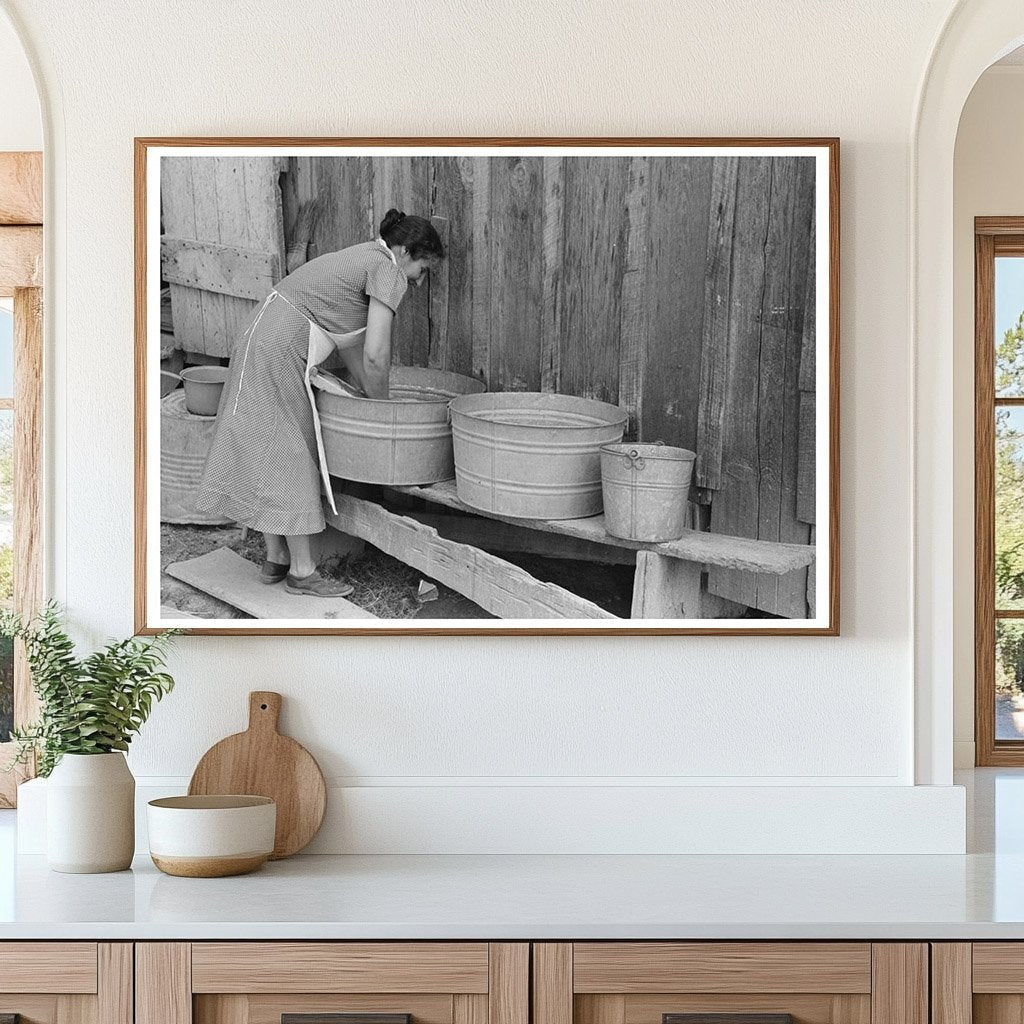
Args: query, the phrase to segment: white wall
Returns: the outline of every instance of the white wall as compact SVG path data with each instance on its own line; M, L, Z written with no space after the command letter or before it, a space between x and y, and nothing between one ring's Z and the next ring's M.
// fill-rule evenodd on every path
M1024 65L992 67L980 77L965 105L957 136L954 170L955 203L954 210L955 281L954 304L954 405L953 412L955 517L954 664L955 747L957 767L974 765L974 591L974 217L988 215L1024 215L1024 180L1020 174L1024 163Z
M38 151L42 149L42 125L36 88L24 49L10 25L0 15L0 151Z
M839 135L842 139L842 637L838 639L191 638L180 641L173 666L179 685L134 747L131 766L141 776L179 781L210 742L241 725L246 690L273 687L287 696L285 727L307 743L355 809L407 793L406 807L443 799L456 804L465 787L612 785L877 787L859 813L884 841L896 842L881 787L908 788L913 781L914 696L912 658L908 164L915 95L947 3L848 5L726 0L710 7L663 0L545 4L516 0L495 6L443 0L413 6L365 0L151 4L19 1L6 4L42 67L54 134L48 186L52 589L92 638L132 629L132 137L136 135L586 135ZM963 809L955 798L928 812L948 830L933 842L957 845ZM515 843L515 824L494 816L499 842ZM835 803L861 791L848 788L820 796Z

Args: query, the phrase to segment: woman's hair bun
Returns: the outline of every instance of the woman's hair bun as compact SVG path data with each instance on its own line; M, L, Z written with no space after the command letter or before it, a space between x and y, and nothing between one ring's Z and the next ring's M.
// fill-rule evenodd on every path
M386 213L380 225L379 231L382 237L386 237L406 216L404 213L394 208L390 208Z

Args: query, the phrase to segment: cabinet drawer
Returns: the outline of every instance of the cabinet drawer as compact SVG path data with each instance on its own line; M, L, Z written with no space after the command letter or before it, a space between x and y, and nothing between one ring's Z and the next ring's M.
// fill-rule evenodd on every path
M534 1024L928 1024L928 949L923 943L651 942L538 943L534 947L533 975Z
M41 993L92 994L97 992L98 975L97 944L88 942L0 942L0 993Z
M524 943L440 942L222 942L195 943L140 943L136 948L137 1024L486 1024L529 1024L529 946Z
M132 947L130 943L51 942L0 942L0 1018L20 1018L21 1024L132 1024Z

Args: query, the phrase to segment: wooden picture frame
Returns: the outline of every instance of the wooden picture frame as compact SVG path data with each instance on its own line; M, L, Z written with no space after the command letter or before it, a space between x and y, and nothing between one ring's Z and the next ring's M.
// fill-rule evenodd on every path
M136 344L136 630L147 634L172 625L207 634L476 635L839 635L839 140L832 138L719 139L653 138L139 138L135 140ZM158 438L171 416L159 398L161 350L228 364L236 340L286 273L296 246L311 258L371 240L389 206L429 218L450 253L394 318L392 363L449 370L484 380L490 390L590 398L622 409L627 442L662 442L697 452L682 538L666 542L612 538L602 516L568 519L517 518L464 501L456 483L367 489L332 480L334 550L370 543L411 568L401 613L369 618L357 592L341 612L299 619L278 613L280 590L251 588L260 555L241 534L230 541L245 554L194 555L191 535L178 531L161 499L199 485L205 449ZM172 338L161 347L161 288L170 292ZM161 532L188 556L170 566L159 550ZM438 594L452 616L420 619ZM459 594L472 595L480 618L465 618ZM175 416L189 417L182 395L171 393ZM316 227L300 229L307 208L318 208ZM199 614L188 610L200 590Z

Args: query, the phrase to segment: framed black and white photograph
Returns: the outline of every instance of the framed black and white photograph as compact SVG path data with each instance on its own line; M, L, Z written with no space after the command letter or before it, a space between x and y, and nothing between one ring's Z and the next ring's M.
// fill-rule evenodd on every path
M838 139L136 139L136 629L144 633L177 626L199 633L482 634L838 634Z

